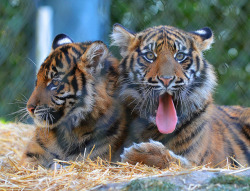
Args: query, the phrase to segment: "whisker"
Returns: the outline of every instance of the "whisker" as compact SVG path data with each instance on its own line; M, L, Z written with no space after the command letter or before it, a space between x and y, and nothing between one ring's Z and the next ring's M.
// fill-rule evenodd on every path
M37 65L31 58L27 57L28 61L29 59L37 68Z

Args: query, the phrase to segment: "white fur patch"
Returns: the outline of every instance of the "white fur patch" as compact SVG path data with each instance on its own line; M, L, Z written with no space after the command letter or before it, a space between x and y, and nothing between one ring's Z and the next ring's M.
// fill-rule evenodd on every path
M70 95L73 95L69 92L66 92L60 96L57 96L60 98L64 98Z
M59 105L60 105L66 102L63 100L53 100Z
M155 141L151 139L150 138L149 142L158 146L159 147L165 147L161 142Z
M189 161L185 158L179 155L174 154L174 152L170 150L169 151L169 152L172 157L177 159L180 160L181 164L186 165L186 166L190 165Z
M207 32L204 30L198 30L194 32L198 34L201 35L205 35Z
M135 146L137 144L133 143L133 145L129 147L125 148L124 149L123 153L120 155L122 163L123 162L124 162L126 158L126 156L125 155L130 152L131 152L131 151Z
M81 96L82 94L82 93L79 89L76 93L76 96Z
M72 41L68 38L63 38L65 39L60 39L57 43L58 45L69 44L67 43L72 43Z

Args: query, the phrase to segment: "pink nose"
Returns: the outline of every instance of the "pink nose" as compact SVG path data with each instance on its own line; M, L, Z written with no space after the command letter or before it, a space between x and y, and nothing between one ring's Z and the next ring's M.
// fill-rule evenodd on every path
M170 77L162 76L158 78L161 80L164 85L164 86L168 86L170 81L174 78L172 77Z
M35 106L31 105L28 105L27 108L29 112L33 114L35 110Z

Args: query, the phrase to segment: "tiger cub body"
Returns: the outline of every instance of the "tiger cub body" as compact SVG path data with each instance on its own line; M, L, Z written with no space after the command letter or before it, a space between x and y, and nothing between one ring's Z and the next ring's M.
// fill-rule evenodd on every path
M219 106L214 104L212 96L216 81L213 67L207 62L203 56L203 51L208 50L213 42L213 33L209 28L205 28L192 32L188 32L169 26L161 26L149 28L139 33L133 33L118 24L115 23L111 37L113 41L113 45L120 47L120 52L123 58L120 64L121 95L132 114L131 126L134 131L133 136L138 138L138 143L142 141L146 143L137 144L126 149L122 156L123 161L127 161L131 163L141 162L147 164L156 166L163 168L167 166L171 160L170 152L175 159L179 156L188 160L190 164L202 165L206 164L223 166L226 162L226 157L232 157L228 161L237 165L250 165L250 109L237 106ZM150 138L154 141L147 142Z
M121 147L126 136L124 115L123 108L117 99L116 90L118 86L117 80L118 76L118 60L111 56L106 46L100 41L81 43L74 43L70 38L62 34L55 38L52 46L52 50L39 69L37 76L36 86L27 104L27 109L34 120L36 127L33 138L28 144L22 158L21 163L30 164L37 166L38 164L48 168L53 167L53 159L68 160L82 160L85 156L95 160L98 156L104 159L115 161L119 160L121 151Z

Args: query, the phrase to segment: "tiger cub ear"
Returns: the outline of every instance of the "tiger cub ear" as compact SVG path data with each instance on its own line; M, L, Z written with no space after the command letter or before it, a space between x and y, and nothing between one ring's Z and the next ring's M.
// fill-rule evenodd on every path
M81 61L78 65L78 66L80 70L85 68L91 72L92 74L94 70L95 74L98 70L99 71L102 67L103 69L104 61L109 55L109 52L107 46L101 41L95 41L88 47L86 51L81 57Z
M117 23L113 25L113 31L111 35L110 35L112 43L110 44L113 45L118 46L120 49L120 53L122 57L124 57L128 55L128 50L130 46L135 39L135 34L131 32L127 29L121 25Z
M195 41L198 46L202 51L210 49L211 46L214 41L213 33L211 29L207 27L203 28L202 29L191 32L192 35Z
M64 34L60 34L56 36L53 41L52 46L52 50L54 50L58 47L65 44L73 43L73 40L71 38Z

